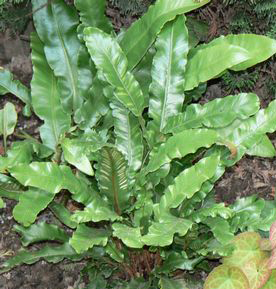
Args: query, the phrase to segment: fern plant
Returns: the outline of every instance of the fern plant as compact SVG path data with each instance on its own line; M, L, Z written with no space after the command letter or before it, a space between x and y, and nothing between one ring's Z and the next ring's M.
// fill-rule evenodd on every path
M18 200L12 215L19 224L15 226L24 247L37 242L48 241L48 245L38 250L23 249L15 256L1 264L1 273L23 263L31 264L41 259L56 263L65 258L71 260L90 259L87 270L94 288L182 288L186 281L173 276L176 270L193 270L207 266L206 260L230 254L234 250L230 242L237 231L246 229L267 231L276 218L274 202L254 199L240 200L232 207L226 207L224 203L216 203L213 190L214 183L222 176L226 168L233 165L246 154L270 157L275 155L275 149L266 134L276 130L276 100L266 108L261 110L258 96L252 93L242 93L214 100L204 105L190 103L201 84L230 70L237 71L243 70L267 59L276 53L276 41L264 36L248 34L222 36L207 44L197 45L194 40L191 45L185 14L204 5L210 1L179 0L175 1L159 0L125 32L116 37L105 15L105 1L76 0L74 6L68 6L61 0L54 0L44 9L37 11L47 0L32 0L36 32L31 37L33 76L30 90L12 78L8 71L0 70L0 93L11 92L21 99L44 123L40 128L40 141L31 138L13 143L6 156L0 157L0 196ZM68 229L39 221L38 214L48 207ZM11 114L3 113L1 119L6 136L12 123ZM250 213L255 205L259 207L255 214ZM54 247L52 241L60 243Z

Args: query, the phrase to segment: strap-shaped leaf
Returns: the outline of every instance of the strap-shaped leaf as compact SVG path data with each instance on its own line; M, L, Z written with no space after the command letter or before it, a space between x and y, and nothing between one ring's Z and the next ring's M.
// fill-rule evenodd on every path
M79 12L80 18L80 20L85 27L97 27L107 33L110 33L112 30L112 26L108 19L105 15L106 4L106 0L75 0L74 3Z
M87 95L87 100L83 103L82 107L76 111L74 119L76 123L78 123L79 127L84 130L85 129L94 127L98 121L102 116L106 115L109 110L108 102L103 93L103 86L99 79L96 76L93 80L93 84L90 92L88 96Z
M166 126L163 131L166 133L175 133L180 132L185 129L197 128L204 127L215 128L224 127L230 124L237 118L241 119L245 119L254 114L259 110L260 103L257 95L252 93L242 93L237 95L230 95L226 97L213 100L209 102L204 105L196 104L192 104L187 106L185 112L174 116L170 117Z
M147 167L147 172L152 172L158 169L163 165L167 163L170 163L172 159L177 158L181 158L190 153L194 153L201 147L209 147L217 141L218 137L216 132L211 130L203 129L196 130L186 130L171 137L165 143L161 145L158 151L152 157Z
M96 28L91 27L84 30L84 38L90 54L98 69L102 71L107 80L115 89L115 95L120 102L124 104L127 108L131 110L134 115L140 116L144 107L144 98L139 84L131 73L127 69L128 63L127 59L116 40L109 35Z
M82 96L78 88L77 60L78 52L80 48L80 43L78 39L76 31L79 21L77 12L74 6L68 5L62 0L55 0L48 4L46 0L32 0L34 14L33 17L36 30L45 47L44 49L47 60L50 66L54 71L55 76L58 77L58 85L60 89L62 105L64 109L68 112L74 111L80 107L82 103ZM40 9L43 5L47 6L42 9Z
M168 187L161 198L160 203L160 211L178 207L184 200L192 197L201 188L203 183L213 177L216 171L219 161L219 157L215 155L208 157L204 158L194 165L180 173L174 180L173 184Z
M152 123L155 131L162 131L166 124L169 117L181 112L182 107L184 100L184 92L183 92L185 69L187 61L187 56L189 48L188 39L188 31L185 25L185 16L178 16L176 20L167 24L163 29L157 39L155 46L157 51L153 60L152 73L152 82L150 87L149 116L153 119Z
M234 235L231 231L231 229L228 221L220 217L218 217L212 218L210 217L205 220L202 222L209 226L216 239L222 244L226 244L233 239Z
M13 167L21 163L30 163L32 159L33 149L32 144L27 141L24 141L20 142L15 142L13 143L11 148L7 151L7 156L5 157L0 156L0 172L4 172L9 168Z
M72 220L78 223L89 222L89 221L98 222L106 220L110 220L113 221L119 218L119 216L110 208L108 203L95 192L90 192L90 198L86 205L86 206L83 211L77 211L72 215L71 220Z
M142 133L140 129L140 125L137 117L136 117L129 111L119 103L111 103L112 113L114 120L114 128L116 136L116 146L123 154L128 162L128 173L130 174L130 178L132 178L137 170L141 167L143 155Z
M127 246L133 248L141 248L145 245L144 244L141 240L142 236L141 235L140 229L139 227L135 228L130 227L126 225L118 223L114 223L112 226L113 232L113 236L114 236L122 240L123 243Z
M8 102L7 102L3 108L3 109L0 110L0 135L3 135L4 145L5 149L6 147L6 141L7 137L13 133L17 122L17 113L15 107L12 103Z
M68 241L69 239L68 233L67 235L64 230L63 230L57 226L52 224L48 224L45 222L41 222L37 224L34 224L28 228L25 228L21 226L17 225L14 226L14 230L21 235L21 242L23 246L27 246L32 243L50 240L54 241L58 241L63 243Z
M24 187L15 180L15 179L4 174L0 174L0 196L4 197L18 201L19 199L20 194L24 191Z
M177 233L181 236L184 236L192 226L193 222L189 220L181 218L178 218L168 213L162 213L162 216L159 216L158 222L153 222L149 228L148 233L141 238L143 243L149 246L166 246L170 245L173 241L174 234Z
M57 86L57 79L48 64L45 57L43 44L35 33L31 35L31 41L33 70L33 77L31 82L32 94L32 103L36 115L44 121L44 125L40 127L40 135L42 140L45 145L54 150L58 144L61 134L67 131L70 127L71 122L70 115L64 112L60 102L60 92Z
M276 40L260 35L246 34L240 34L238 35L234 35L222 36L210 42L210 43L201 45L196 48L191 50L188 56L188 62L185 77L185 83L184 90L190 90L196 87L201 83L218 76L227 69L238 70L243 70L265 60L273 55L276 51Z
M89 227L83 224L79 224L77 228L69 242L71 246L75 249L77 253L81 253L86 251L90 248L91 248L95 245L105 246L107 243L109 234L106 230Z
M257 143L259 143L262 139L264 134L274 132L276 129L276 102L274 99L269 105L266 109L262 109L258 111L255 115L247 119L242 121L238 120L233 123L227 127L216 130L221 137L221 138L230 142L236 147L237 151L234 161L238 161L248 148L249 149Z
M55 196L55 194L47 191L35 188L32 188L20 194L19 200L18 204L14 207L13 212L13 216L17 222L18 222L24 225L24 226L28 226L33 223L36 219L38 214L47 207L50 202L52 201Z
M18 80L14 80L12 75L9 71L5 70L1 67L0 68L0 94L2 94L11 93L17 97L22 101L30 106L31 106L31 97L30 90L19 81Z
M66 166L58 166L57 164L48 162L34 162L30 164L20 164L8 170L20 183L26 186L31 186L56 194L62 189L68 189L72 193L78 193L87 190L87 185L76 177L72 172L70 168Z
M128 182L126 173L127 171L126 162L123 156L119 151L114 148L105 147L101 150L101 154L98 166L97 175L98 180L101 194L106 197L111 204L112 204L115 211L119 216L125 208L129 206L129 202L130 192L128 189Z
M151 6L145 14L129 28L123 36L120 44L129 61L129 68L132 69L137 65L154 41L157 35L161 30L165 23L174 19L178 15L191 11L200 7L204 5L210 1L208 0L195 1L193 0L176 0L172 1L162 0L158 0L155 5Z
M62 143L62 148L65 160L69 163L73 165L81 171L93 177L94 173L94 172L90 162L88 158L83 151L80 146L77 146L71 143L72 142L68 139L64 139Z
M76 253L76 251L67 243L64 244L60 246L50 247L52 246L46 246L40 250L32 251L23 250L18 253L13 257L9 259L2 264L1 263L0 273L6 272L15 267L22 264L31 264L35 263L41 259L43 259L49 262L56 263L61 261L66 258L67 259L74 261L80 260L91 253L80 254Z
M208 276L204 284L204 289L238 289L236 288L243 289L250 289L249 284L249 282L246 276L242 271L242 270L236 267L232 267L225 265L221 265L217 267L216 267Z
M271 158L276 156L276 150L273 144L266 134L261 138L260 142L255 144L246 151L246 154L253 156L266 157L267 157Z
M50 208L50 209L54 214L63 224L72 229L74 229L77 227L77 223L72 220L71 219L72 214L71 213L65 206L60 203L54 201L50 203L48 207Z

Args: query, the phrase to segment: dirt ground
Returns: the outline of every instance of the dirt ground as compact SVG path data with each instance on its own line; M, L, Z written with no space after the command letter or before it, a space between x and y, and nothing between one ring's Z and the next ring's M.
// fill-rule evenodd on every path
M215 189L218 201L222 201L228 204L233 203L237 198L255 194L270 200L274 196L276 183L276 158L270 159L251 157L245 157L236 165L228 170L220 181L216 184ZM79 273L84 264L82 263L72 263L68 261L64 261L58 264L51 264L41 261L33 265L28 265L20 266L0 276L0 289L63 289L84 288L85 284L80 279ZM30 60L30 50L29 43L22 39L22 35L18 36L14 39L9 38L8 33L0 35L0 65L10 70L23 82L29 86L32 71ZM15 202L5 199L6 204L6 208L0 210L0 262L4 260L6 255L12 255L19 250L21 246L19 237L12 229L15 223L12 217L12 212ZM22 130L33 136L37 136L40 122L35 116L27 119L22 115L22 103L11 95L0 98L0 109L8 101L12 102L16 105L19 115L19 123L16 130L18 133ZM227 22L227 13L224 13L224 24L214 17L214 9L209 7L201 11L201 17L206 18L209 22L211 26L210 33L211 38L225 33ZM122 17L116 9L110 9L106 12L112 19L117 31L123 26L129 26L136 16L128 16ZM226 94L220 81L216 81L209 87L205 96L207 101ZM40 217L45 220L51 220L52 216L50 212L46 210ZM273 96L267 96L260 100L264 106L275 97ZM267 94L262 90L262 86L257 86L255 91L260 97ZM31 23L26 30L23 38L27 39L32 29ZM273 134L269 136L276 147L276 134ZM8 140L13 141L14 136ZM215 9L220 9L217 5Z

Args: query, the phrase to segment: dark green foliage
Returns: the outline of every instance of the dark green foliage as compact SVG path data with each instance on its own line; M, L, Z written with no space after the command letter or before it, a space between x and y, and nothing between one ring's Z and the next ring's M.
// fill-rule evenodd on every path
M7 30L5 29L10 29L13 34L17 31L22 32L24 29L29 19L27 15L31 10L30 0L0 0L0 32Z

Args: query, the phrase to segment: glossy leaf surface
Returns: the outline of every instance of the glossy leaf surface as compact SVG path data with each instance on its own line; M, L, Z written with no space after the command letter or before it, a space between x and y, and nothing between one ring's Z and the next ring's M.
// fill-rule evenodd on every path
M252 93L243 93L236 95L232 95L222 98L220 98L210 101L204 105L198 104L194 104L188 105L186 109L183 113L170 117L164 131L166 133L172 132L173 133L181 132L182 130L187 129L204 127L215 128L224 127L232 123L236 119L245 119L254 114L259 110L260 103L257 95Z
M127 70L128 62L126 57L117 42L109 35L96 28L89 27L84 30L84 38L90 54L98 69L102 71L106 79L115 89L115 94L116 98L137 116L141 115L144 107L144 98L139 84L131 73Z
M165 209L169 209L178 207L185 199L189 199L201 188L203 183L213 177L219 163L219 158L215 156L209 156L211 157L204 158L194 165L180 173L174 180L173 184L168 187L161 198L160 203L160 210Z
M191 50L188 56L188 63L185 75L185 90L190 90L196 87L201 83L216 77L218 76L227 69L238 70L245 69L265 60L271 56L276 52L276 41L267 37L261 35L245 34L240 34L238 35L232 35L222 36L210 42L210 43L201 45L196 48Z
M144 244L141 239L141 235L140 228L133 228L123 224L118 223L114 223L112 226L113 232L113 236L114 236L122 240L123 243L127 246L133 248L141 248L145 245Z
M193 223L189 220L181 218L178 218L168 213L163 213L159 218L158 222L153 222L149 229L148 233L142 237L142 242L149 246L161 246L161 247L170 245L173 241L174 234L177 233L181 236L184 236L192 226Z
M93 176L94 172L91 164L88 158L85 154L86 153L82 150L81 146L75 145L68 139L64 139L62 143L62 148L65 160L69 163L73 165L78 169L88 175Z
M217 135L215 131L204 129L200 129L196 130L186 130L173 136L168 139L166 143L161 145L157 152L152 157L147 167L147 172L152 172L158 169L163 165L167 163L170 163L172 159L177 158L181 158L188 154L196 152L200 147L209 147L217 141Z
M0 156L0 170L1 172L5 172L8 168L10 168L22 163L30 163L32 159L33 150L32 146L29 142L25 141L21 142L15 142L13 143L11 148L7 151L7 156L5 157Z
M112 26L107 17L105 16L106 2L105 0L75 0L74 3L79 12L80 18L81 23L86 27L97 27L107 33L110 33L112 30Z
M77 228L69 242L71 246L75 249L77 253L81 253L87 251L90 247L91 249L94 245L98 245L105 246L107 243L108 239L108 235L107 231L101 229L97 229L89 227L83 224L79 224Z
M275 157L276 153L276 151L274 146L270 139L269 140L268 136L264 135L259 142L255 144L246 151L246 154L253 156L266 157L271 157L269 158Z
M189 0L178 0L172 1L162 0L158 0L155 5L151 6L148 10L138 21L134 22L130 28L126 32L121 40L120 44L129 61L129 68L131 69L136 66L149 48L155 40L156 36L161 30L165 23L174 19L178 15L191 11L200 7L204 5L210 1L208 0L197 1ZM133 38L134 34L137 37Z
M160 281L160 285L161 287L159 288L164 289L188 289L180 280L176 280L163 278Z
M3 109L0 110L0 135L3 135L3 138L5 138L13 133L17 122L17 113L13 104L9 102L7 102L3 108Z
M9 259L2 264L1 263L0 273L6 272L13 268L13 267L17 266L21 264L31 264L35 263L41 259L45 260L52 263L56 263L61 261L66 258L67 259L74 261L82 259L86 254L81 255L76 253L76 251L67 243L59 246L52 247L50 246L46 246L40 250L34 251L30 251L24 250L20 251L17 255Z
M25 228L21 226L17 225L14 226L14 230L21 235L21 242L23 246L27 246L30 244L37 242L49 240L61 242L63 243L68 241L69 237L64 231L57 226L52 224L48 224L45 222L41 222L37 224L34 224L28 228Z
M46 0L32 0L33 11L38 10L33 14L34 24L37 32L44 45L44 49L47 60L56 77L58 78L58 87L60 88L61 100L64 110L69 113L73 110L75 111L82 105L83 97L78 89L77 58L80 47L80 43L77 36L76 29L79 22L77 12L74 6L68 5L63 0L55 0L48 4ZM42 9L38 9L43 5L47 6Z
M167 24L163 29L157 39L155 46L157 51L154 57L151 74L152 76L152 82L150 86L149 117L153 119L152 124L154 126L154 130L158 131L162 131L166 124L169 117L181 112L182 107L184 100L184 92L183 92L185 68L187 63L187 56L189 48L188 45L188 31L185 25L185 20L184 16L178 16L176 20Z
M24 192L20 194L19 201L19 203L14 207L13 212L13 216L17 222L18 222L24 225L24 226L28 226L33 223L36 219L40 211L44 210L53 199L55 195L55 194L52 193L44 190L34 188L30 188L29 190Z
M58 193L62 189L68 189L72 193L77 193L83 190L87 190L87 185L79 180L72 172L70 168L66 166L58 166L57 164L48 162L34 162L29 165L27 164L21 164L9 169L10 173L20 182L25 186L31 186L36 187L40 189L45 190L54 194Z
M91 195L83 211L76 211L71 218L74 221L78 223L89 222L89 221L98 222L106 220L110 220L113 221L119 218L119 217L112 209L109 205L99 194L95 192L90 192Z
M70 116L64 112L60 102L60 91L57 85L57 79L48 64L45 57L43 44L36 34L32 34L31 41L32 54L33 72L33 77L31 83L32 102L34 110L37 116L45 122L40 128L40 135L43 142L46 146L54 150L55 150L59 142L61 134L69 130L71 123Z
M114 118L114 129L116 136L116 145L118 149L122 152L128 162L128 171L130 175L130 179L134 175L137 170L141 167L143 155L143 149L142 134L139 122L137 117L136 117L129 111L119 103L113 103L111 106L112 110L112 114Z
M0 67L0 94L3 94L10 93L14 95L20 99L22 101L30 106L31 106L31 97L30 90L20 82L18 80L14 80L12 75L9 71L5 70Z

